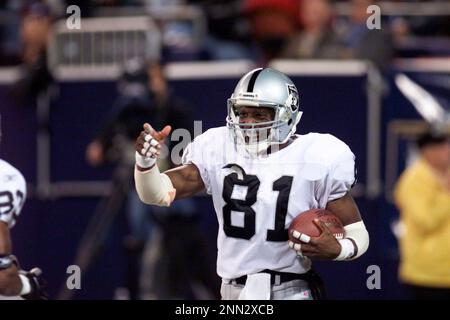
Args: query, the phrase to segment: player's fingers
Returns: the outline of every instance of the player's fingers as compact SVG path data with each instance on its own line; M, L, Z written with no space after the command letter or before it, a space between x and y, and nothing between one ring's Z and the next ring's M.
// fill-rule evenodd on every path
M319 221L318 219L314 219L313 222L321 231L321 233L331 233L329 229L323 221Z
M160 144L154 139L149 139L151 140L145 139L143 144L145 148L154 147L156 147ZM147 134L146 138L148 136Z
M294 241L289 240L288 243L288 244L290 248L295 250L297 251L301 250L301 244L293 242Z
M305 243L309 243L311 237L305 234L299 232L295 230L293 230L292 235L295 238Z
M289 247L292 249L296 251L297 255L302 256L303 256L302 251L302 245L298 243L294 243L294 242L289 240L288 243Z
M171 126L166 126L160 131L159 132L155 130L147 123L145 124L144 125L144 129L147 135L151 136L150 137L145 139L149 139L151 138L156 139L158 143L161 143L170 133L172 129Z
M315 258L315 254L311 252L303 252L302 255L302 257L306 257L310 259L314 259Z
M296 255L303 258L304 256L302 248L302 244L291 242L293 241L289 241L289 245L292 249L296 251Z
M150 157L156 153L156 149L153 147L147 142L145 142L140 149L137 150L145 157Z
M164 139L160 133L161 132L154 131L152 135L152 137L158 141L158 142L162 142Z
M308 244L302 244L301 246L301 250L303 254L309 254L315 252L316 252L316 248L312 245Z
M144 148L144 150L146 150L145 155L146 157L150 157L155 158L156 156L156 152L157 152L156 148L150 146L147 151L147 149Z
M166 138L170 133L172 129L171 126L168 125L164 127L159 133L161 138L160 140L162 140Z
M163 130L159 131L152 129L152 134L151 132L152 137L158 141L158 142L162 142L165 138L170 132L171 131L171 127L169 126L165 126Z
M160 149L160 145L157 140L151 137L152 136L147 134L144 139L143 146L146 149L153 148Z
M145 123L143 126L144 130L147 134L151 134L150 135L154 133L155 130L152 127L149 123Z
M311 237L311 238L308 244L312 246L316 246L317 244L317 238L319 237Z
M151 139L149 142L151 147L156 147L160 145L156 139Z

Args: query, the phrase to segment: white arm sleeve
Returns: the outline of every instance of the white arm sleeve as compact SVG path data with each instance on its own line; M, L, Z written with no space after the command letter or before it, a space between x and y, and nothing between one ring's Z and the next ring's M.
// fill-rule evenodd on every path
M144 171L139 171L135 166L134 178L135 176L135 184L136 190L141 201L147 204L162 206L170 206L174 199L176 194L176 190L173 185L169 177L165 174L160 172L158 167L155 164L150 170Z

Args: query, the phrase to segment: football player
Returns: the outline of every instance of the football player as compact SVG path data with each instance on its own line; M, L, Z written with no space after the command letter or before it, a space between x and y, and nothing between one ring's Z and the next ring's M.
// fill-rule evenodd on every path
M14 167L4 160L0 159L0 300L7 299L7 297L15 297L20 296L24 299L30 299L35 300L42 299L46 299L46 295L43 291L42 286L42 281L40 278L41 271L38 267L28 271L21 270L16 257L12 255L12 244L10 234L10 229L15 225L16 220L22 209L26 196L26 183L22 174Z
M225 127L213 128L198 136L185 149L180 167L161 173L155 163L165 138L170 134L171 129L168 125L158 132L147 123L136 142L135 185L141 200L147 204L169 206L174 200L192 196L203 190L211 194L219 223L217 271L222 280L221 294L223 299L320 299L324 297L322 284L319 277L311 270L311 259L321 259L345 261L359 258L368 248L369 236L356 205L349 192L355 181L355 158L348 145L331 135L314 133L303 135L294 134L302 113L299 108L299 96L296 86L287 76L276 70L268 68L259 68L251 71L241 78L228 102L228 114ZM337 240L325 225L316 221L321 233L320 237L310 237L295 231L293 235L300 243L288 242L288 227L297 214L313 208L326 208L336 214L343 223L346 234L345 239Z

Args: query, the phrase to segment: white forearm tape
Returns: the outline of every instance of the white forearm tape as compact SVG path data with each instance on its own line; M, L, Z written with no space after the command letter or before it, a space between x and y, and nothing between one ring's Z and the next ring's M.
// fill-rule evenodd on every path
M341 251L338 257L333 260L340 260L338 261L347 260L351 260L355 259L359 257L367 251L369 244L369 235L367 231L363 221L360 221L344 226L345 234L345 238L340 240L339 241L341 245ZM354 243L357 247L355 249Z
M161 206L169 206L173 201L175 197L176 191L169 177L165 174L160 172L158 167L155 164L150 170L144 171L139 171L135 166L134 178L135 176L135 184L136 190L140 198L144 203L149 204Z
M152 167L156 162L156 158L146 157L143 156L136 152L135 155L136 164L140 167L145 169L148 168Z

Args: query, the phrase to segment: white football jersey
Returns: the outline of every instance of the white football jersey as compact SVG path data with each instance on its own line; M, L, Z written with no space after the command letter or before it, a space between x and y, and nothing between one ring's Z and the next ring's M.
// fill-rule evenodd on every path
M21 211L26 198L26 183L22 174L14 167L5 161L0 159L0 220L6 222L11 229L15 225L17 217Z
M231 279L268 269L282 272L303 273L310 269L311 261L307 258L301 258L287 245L288 235L287 230L292 220L301 213L312 208L325 208L328 202L344 196L355 182L355 163L353 154L347 145L332 135L313 133L305 135L296 135L294 140L286 147L265 157L257 158L250 158L234 144L227 127L212 128L194 139L185 150L182 160L183 164L194 163L198 168L207 191L212 196L219 224L217 272L223 279Z

